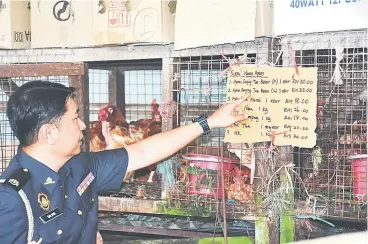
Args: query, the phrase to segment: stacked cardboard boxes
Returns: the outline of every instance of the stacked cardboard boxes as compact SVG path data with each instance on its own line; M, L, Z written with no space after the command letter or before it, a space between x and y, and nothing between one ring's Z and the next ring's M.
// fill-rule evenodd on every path
M153 43L168 43L173 42L173 37L174 17L169 11L168 1L154 0L97 0L93 1L89 0L49 0L45 1L31 0L31 20L33 37L32 44L32 48L58 47L80 47L95 46L115 44L138 43L146 42Z
M30 2L26 0L2 0L0 3L0 49L27 49L31 47L31 36L30 13Z

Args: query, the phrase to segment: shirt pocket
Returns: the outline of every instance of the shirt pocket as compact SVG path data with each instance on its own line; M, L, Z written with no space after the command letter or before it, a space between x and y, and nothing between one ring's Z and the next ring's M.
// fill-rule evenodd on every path
M80 207L80 211L78 214L83 216L85 219L86 220L88 216L88 215L92 210L93 207L96 202L96 198L95 200L93 196L93 187L91 184L81 196Z
M39 241L40 238L42 238L42 242L40 243L49 244L57 244L62 243L62 237L63 231L58 229L57 226L56 221L51 221L47 223L40 223L38 230L38 232L37 230L39 236L35 239L34 237L35 242ZM35 237L37 236L35 235L34 235Z
M54 244L79 243L79 241L82 236L83 226L83 222L79 220L79 219L75 213L67 208L64 208L63 214L57 219L49 221L50 222L44 223L40 222L38 232L39 237L34 241L38 241L41 236L42 239L42 244Z

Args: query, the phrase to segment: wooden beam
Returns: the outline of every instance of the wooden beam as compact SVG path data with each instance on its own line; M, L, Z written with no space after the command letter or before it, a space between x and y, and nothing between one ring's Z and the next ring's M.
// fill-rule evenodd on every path
M172 77L174 77L173 68L173 59L171 58L163 58L162 61L162 105L167 104L173 100L173 84ZM172 130L173 128L173 118L171 117L162 117L162 132ZM161 198L165 200L168 192L168 189L166 189L163 180L161 183Z
M295 238L295 223L294 216L295 212L292 206L294 206L293 201L294 203L294 194L290 189L284 196L285 200L289 202L291 206L284 209L282 214L280 217L280 244L289 243L293 242ZM293 148L290 146L283 146L279 148L280 152L280 161L285 165L293 162ZM280 176L281 182L285 184L290 184L289 179L287 176L287 169L281 169ZM290 177L294 177L291 174Z
M110 69L109 68L108 84L109 102L109 104L116 106L117 106L117 77L116 72L117 74L117 69L118 68L114 67Z
M161 68L161 64L155 63L151 63L153 64L147 64L143 65L139 64L135 65L129 65L123 64L119 65L119 70L122 71L129 71L146 70L160 70Z
M180 76L181 70L179 61L177 61L181 59L175 58L173 59L172 70L172 76L173 74L172 83L173 90L172 95L173 99L178 105L177 114L174 116L173 121L173 128L179 127L180 125L181 113L180 98L180 94L179 90L181 87L181 80L179 76ZM188 111L195 111L195 109L193 110L189 108L188 107ZM190 104L186 104L186 106L191 106ZM217 107L213 108L216 109L217 109ZM176 73L176 78L175 76Z
M256 214L258 215L255 224L255 244L277 244L279 236L277 230L275 223L278 219L275 220L270 218L268 210L261 207L265 197L264 192L256 194L256 206L260 211ZM268 158L268 154L264 154L262 150L254 150L256 165L255 174L254 189L265 189L261 187L264 184L263 179L269 179L273 173L268 169L264 170L265 165L267 165L269 161ZM258 63L262 63L263 61L267 61L272 62L272 55L268 52L257 54L257 59ZM254 143L254 148L268 148L268 142L260 142L258 143ZM271 44L269 42L267 50L269 50Z
M126 118L126 108L125 89L125 70L119 67L119 68L116 69L116 105L119 109L124 117Z
M209 233L193 231L187 231L170 229L150 228L146 227L130 226L125 226L118 224L114 224L110 223L106 224L100 222L98 226L98 230L113 231L123 232L138 233L143 234L158 235L162 236L183 237L220 237L223 235L219 234Z
M83 75L85 74L84 63L79 62L77 63L53 63L31 64L20 64L0 65L0 78L19 77L26 77L49 76L58 76Z
M85 75L71 75L67 78L69 78L69 85L76 88L76 102L79 107L80 111L79 114L80 118L87 126L85 130L84 139L83 150L87 152L88 150L89 152L89 126L88 128L89 122L89 83L88 70L88 66L87 64L83 64L83 72L81 72Z
M159 208L164 202L163 201L151 200L143 200L127 198L117 197L107 197L99 196L99 211L120 212L146 213L149 214L149 213L153 214L154 213L160 213Z
M17 50L0 50L0 63L34 63L51 62L76 62L98 62L105 61L128 60L157 59L175 57L211 56L221 54L228 55L249 53L256 53L260 50L264 50L265 46L268 42L268 38L256 38L256 41L252 41L232 44L226 44L196 48L192 48L184 50L174 51L174 44L146 44L142 43L138 45L136 44L120 46L89 47L67 48L48 48ZM360 40L357 45L364 42L363 33L359 31L355 36L354 40ZM328 41L320 40L318 44L323 45L327 45ZM350 33L349 40L351 36L355 33ZM311 40L317 40L314 36ZM331 39L330 35L327 40Z
M172 80L173 74L173 69L172 65L173 61L171 58L163 58L162 61L162 104L164 104L168 103L173 100L173 84ZM173 128L173 119L171 118L162 118L162 131L166 131L174 129Z
M295 210L293 209L294 203L294 195L291 190L284 194L284 200L289 202L289 206L285 207L282 212L280 218L279 243L283 244L286 243L290 243L294 241L295 237L295 221L293 215L295 214ZM293 151L294 151L292 146L280 146L279 149L279 156L280 166L284 166L293 163ZM288 173L286 167L280 171L280 180L282 184L290 184L289 179L287 175ZM289 61L293 60L289 57L290 51L287 55L283 55L283 66L288 67L294 65ZM282 44L282 50L289 50L289 44ZM294 175L289 173L290 180L292 181L291 184L293 184ZM269 50L276 50L276 46L271 45ZM272 63L276 62L272 59Z

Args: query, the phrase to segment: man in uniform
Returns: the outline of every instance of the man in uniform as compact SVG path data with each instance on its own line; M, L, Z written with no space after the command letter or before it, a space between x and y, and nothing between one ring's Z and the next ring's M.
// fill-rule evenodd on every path
M236 122L246 119L245 115L238 113L242 99L224 105L208 118L200 117L195 123L153 136L138 143L124 148L93 153L87 152L81 152L82 133L86 126L78 117L78 108L75 101L74 88L64 86L60 84L42 81L33 81L21 86L10 96L7 106L7 114L11 127L20 143L17 153L1 176L0 185L0 244L23 243L34 243L91 244L96 243L98 200L98 192L106 190L118 190L126 173L148 166L173 154L185 146L203 133L207 133L212 128L226 127Z

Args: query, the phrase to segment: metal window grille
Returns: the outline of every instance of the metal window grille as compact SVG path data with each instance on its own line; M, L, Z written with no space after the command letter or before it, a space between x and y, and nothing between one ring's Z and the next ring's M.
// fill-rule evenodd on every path
M162 82L161 71L160 69L146 70L139 69L137 70L126 70L120 72L124 72L125 82L125 89L126 93L125 96L126 106L125 104L126 112L126 118L129 122L144 118L151 118L151 103L153 99L156 99L156 102L160 104L162 100Z
M92 121L97 120L98 110L103 106L109 103L109 97L108 88L109 76L111 72L110 70L94 68L90 68L92 69L89 69L89 98L90 112L89 117L90 121Z

